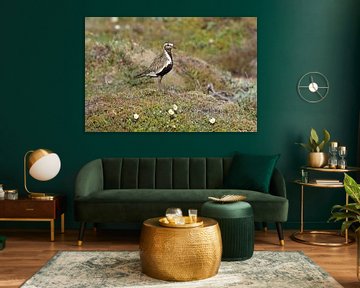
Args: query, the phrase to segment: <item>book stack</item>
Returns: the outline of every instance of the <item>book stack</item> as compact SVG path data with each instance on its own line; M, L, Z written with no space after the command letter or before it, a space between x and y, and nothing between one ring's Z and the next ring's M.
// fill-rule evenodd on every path
M327 185L335 185L342 184L339 180L333 179L316 179L315 182L316 184Z

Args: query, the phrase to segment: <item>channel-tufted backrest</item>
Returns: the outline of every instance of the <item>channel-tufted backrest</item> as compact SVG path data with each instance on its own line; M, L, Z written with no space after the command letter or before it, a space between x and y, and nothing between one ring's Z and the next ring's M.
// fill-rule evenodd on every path
M106 158L102 159L103 173L104 189L214 189L222 187L224 178L229 170L232 159L231 157L219 158Z

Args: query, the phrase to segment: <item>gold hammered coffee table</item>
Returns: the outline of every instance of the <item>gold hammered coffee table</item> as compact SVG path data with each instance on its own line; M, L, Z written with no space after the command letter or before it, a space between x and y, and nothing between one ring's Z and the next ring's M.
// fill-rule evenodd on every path
M221 261L222 249L222 243L220 229L216 220L202 217L197 218L204 223L202 226L191 228L174 228L164 227L159 224L160 217L149 219L143 222L140 239L140 257L142 272L153 278L170 281L188 281L208 278L217 275Z

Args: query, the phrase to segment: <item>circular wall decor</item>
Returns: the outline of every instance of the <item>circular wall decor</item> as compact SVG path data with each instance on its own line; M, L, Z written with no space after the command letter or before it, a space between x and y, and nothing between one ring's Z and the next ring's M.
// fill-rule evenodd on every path
M297 88L298 93L301 98L305 101L309 103L318 103L325 99L329 91L329 82L325 75L319 72L308 72L301 77L298 83Z

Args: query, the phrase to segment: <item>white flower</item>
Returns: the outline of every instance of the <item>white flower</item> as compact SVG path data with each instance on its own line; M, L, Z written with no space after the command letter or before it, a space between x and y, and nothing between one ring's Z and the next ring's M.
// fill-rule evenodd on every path
M136 112L133 116L133 117L135 121L139 119L139 116Z
M174 110L173 109L169 109L168 112L169 115L172 116L175 114Z
M210 118L209 120L210 124L214 124L216 121L216 119L214 118Z
M114 26L115 31L116 30L120 30L121 26L117 24L117 25Z
M118 20L119 17L111 17L111 22L114 23L118 22L119 18Z
M174 111L176 112L178 110L178 106L176 104L172 104L174 105L172 106Z

